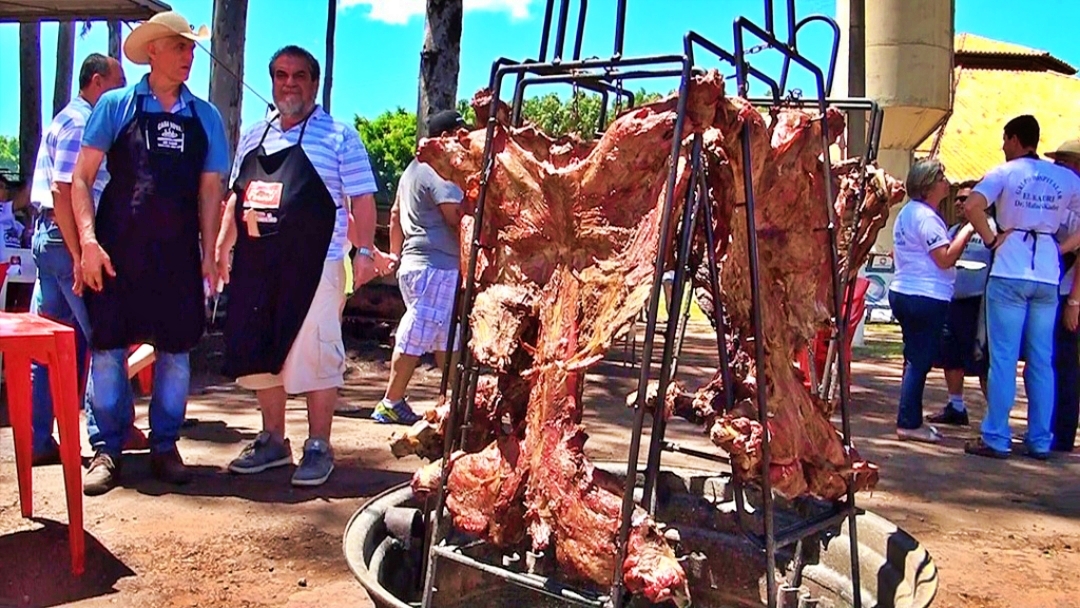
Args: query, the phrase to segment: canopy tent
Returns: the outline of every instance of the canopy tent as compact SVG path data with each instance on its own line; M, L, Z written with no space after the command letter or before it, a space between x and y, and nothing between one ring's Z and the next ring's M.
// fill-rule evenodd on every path
M172 10L168 4L155 0L0 0L0 23L9 22L61 21L70 20L103 20L142 21L159 12Z

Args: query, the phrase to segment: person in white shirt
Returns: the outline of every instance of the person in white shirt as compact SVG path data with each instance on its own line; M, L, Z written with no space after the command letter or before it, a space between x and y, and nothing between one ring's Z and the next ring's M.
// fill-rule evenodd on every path
M985 397L987 365L985 357L976 357L978 332L984 291L992 258L992 252L976 234L969 240L958 262L968 262L968 267L957 266L953 295L942 336L938 362L934 366L943 368L948 392L948 401L941 412L926 417L928 423L966 426L970 423L964 400L964 376L976 376ZM965 205L973 187L978 182L968 181L959 184L954 202L960 220L949 228L948 235L951 240L965 226L969 225L966 220Z
M94 52L85 59L80 69L78 95L56 115L44 134L36 159L30 202L38 211L32 246L37 273L31 304L31 312L76 328L78 374L85 379L90 322L82 296L82 275L74 270L80 265L80 246L71 199L72 178L84 128L93 107L105 92L125 85L125 75L119 61ZM59 449L52 436L54 416L47 365L32 365L33 465L59 463ZM110 177L104 165L98 171L93 189L94 202L98 200ZM87 400L87 433L96 440L98 428ZM86 391L89 400L92 389Z
M1051 421L1055 399L1053 368L1054 326L1058 311L1058 287L1061 279L1058 243L1054 238L1070 212L1080 213L1080 178L1067 169L1039 158L1035 151L1040 137L1038 121L1031 115L1023 115L1010 120L1004 127L1002 148L1007 161L990 171L975 188L967 204L968 219L995 254L986 290L987 334L991 355L987 392L987 411L981 425L981 437L965 446L966 453L993 458L1007 458L1011 450L1010 413L1016 397L1016 368L1021 352L1025 354L1024 380L1028 403L1027 455L1045 461L1052 445ZM988 224L985 211L990 204L996 205L996 220L1001 231L996 233Z
M1051 446L1051 452L1072 452L1080 416L1080 345L1078 341L1078 318L1080 314L1080 282L1075 280L1077 256L1075 250L1064 254L1062 261L1064 271L1059 286L1059 312L1055 327L1053 360L1054 364L1055 400L1052 422L1053 440ZM1080 176L1080 139L1066 141L1056 151L1045 153L1060 166L1064 166ZM1068 213L1068 220L1059 228L1058 239L1064 242L1068 235L1080 232L1080 214Z
M890 307L901 326L905 360L897 420L897 436L902 439L937 443L941 438L932 426L923 425L923 393L926 379L938 352L943 328L953 294L956 271L954 267L974 231L966 225L950 241L944 221L937 211L941 202L948 194L950 187L945 175L944 167L937 159L923 159L914 163L907 176L906 187L910 201L901 209L894 226L894 257L896 269L889 292Z

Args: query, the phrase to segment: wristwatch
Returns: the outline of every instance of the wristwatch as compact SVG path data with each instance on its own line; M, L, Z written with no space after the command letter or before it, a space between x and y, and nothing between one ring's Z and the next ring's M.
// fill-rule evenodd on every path
M370 248L365 247L361 247L357 249L357 254L367 257L370 259L374 260L374 255Z
M1080 301L1071 298L1067 298L1067 306L1073 307L1078 306L1080 306Z

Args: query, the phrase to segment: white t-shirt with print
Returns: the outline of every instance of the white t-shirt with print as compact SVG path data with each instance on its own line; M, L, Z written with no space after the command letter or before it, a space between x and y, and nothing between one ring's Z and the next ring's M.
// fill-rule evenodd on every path
M1022 157L1002 164L990 171L973 189L985 197L989 204L996 204L997 212L996 217L1000 230L1014 230L996 249L990 277L1018 279L1059 285L1059 254L1054 235L1066 221L1069 211L1080 213L1080 179L1068 169L1040 159Z
M940 269L929 253L933 250L950 244L944 219L930 206L923 201L911 200L900 211L893 227L895 273L890 285L890 290L907 295L917 295L939 300L951 301L953 294L956 272L955 268Z

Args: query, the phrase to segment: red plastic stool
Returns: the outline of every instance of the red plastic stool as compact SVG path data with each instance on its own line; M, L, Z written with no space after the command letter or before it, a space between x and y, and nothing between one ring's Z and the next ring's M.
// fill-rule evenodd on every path
M8 407L13 431L22 517L32 517L32 467L31 360L48 366L54 412L59 429L61 459L63 468L69 520L69 538L73 574L82 575L85 564L85 539L83 526L82 485L80 454L79 408L75 340L73 329L39 316L22 313L0 312L0 349L6 360L5 380L8 392Z

